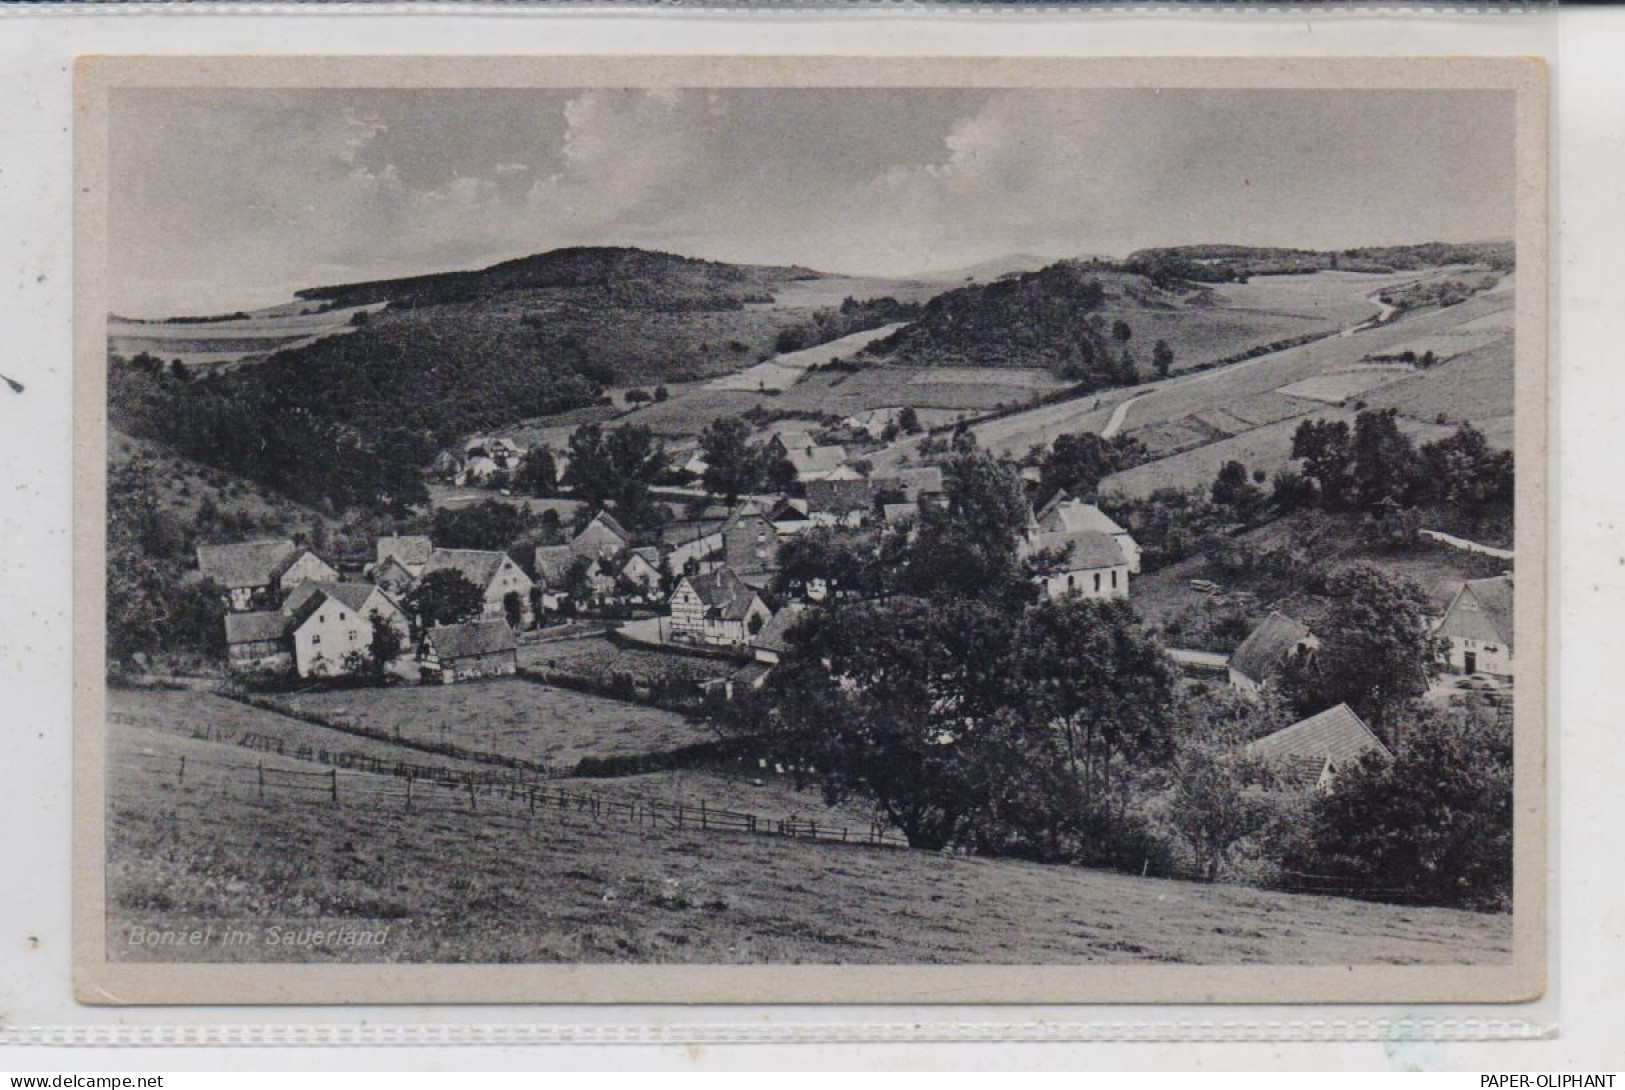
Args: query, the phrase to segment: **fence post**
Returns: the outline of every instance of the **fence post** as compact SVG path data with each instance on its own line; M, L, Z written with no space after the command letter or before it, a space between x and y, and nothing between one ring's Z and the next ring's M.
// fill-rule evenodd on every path
M473 780L471 778L466 781L467 785L471 812L477 810L477 805Z
M413 801L413 793L414 777L408 776L406 779L406 809L411 810Z
M680 803L677 808L677 828L682 829L684 825L684 811L683 807Z
M528 807L531 814L535 814L536 804L536 789L534 785L530 785L528 792Z
M263 801L265 782L263 761L259 761L257 767L258 797Z
M178 782L183 784L184 782L186 759L185 755L181 755L179 761Z
M330 786L330 797L335 804L338 800L336 768L330 768L329 772Z
M700 821L702 830L707 829L707 821L706 804L703 798L700 803Z

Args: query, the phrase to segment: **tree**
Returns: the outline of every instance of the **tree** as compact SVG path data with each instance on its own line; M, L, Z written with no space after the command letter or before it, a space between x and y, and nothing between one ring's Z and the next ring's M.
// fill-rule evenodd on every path
M1317 419L1301 421L1294 433L1291 457L1304 461L1304 475L1315 483L1323 507L1328 510L1340 510L1347 500L1352 483L1352 453L1350 449L1350 432L1346 422Z
M1317 707L1304 707L1299 710L1316 712L1331 704L1346 702L1391 746L1402 749L1404 740L1398 736L1401 713L1425 692L1439 672L1445 651L1444 643L1432 635L1427 617L1432 605L1425 591L1411 579L1388 575L1371 564L1354 564L1329 576L1326 591L1331 607L1315 631L1321 642L1310 669L1318 694L1305 694ZM1303 692L1302 680L1287 685Z
M1391 761L1375 752L1339 775L1331 791L1316 800L1309 837L1286 861L1295 870L1350 879L1363 885L1365 895L1378 899L1402 899L1479 909L1508 910L1511 901L1513 872L1513 736L1510 718L1473 710L1457 709L1419 714L1404 727L1407 743Z
M1515 479L1513 455L1510 451L1498 451L1490 447L1483 432L1464 422L1451 436L1422 446L1420 454L1425 469L1423 473L1430 498L1475 516L1500 507L1510 507L1513 499Z
M517 591L509 591L504 595L503 602L505 620L510 628L519 629L523 624L525 611L525 603L521 594Z
M658 385L654 391L653 398L655 402L664 402L668 400L669 396L669 391L665 385Z
M1175 355L1173 350L1166 340L1157 340L1153 347L1152 358L1153 366L1159 377L1167 377L1170 373L1175 361Z
M1238 461L1230 460L1221 467L1210 489L1211 500L1217 506L1229 508L1238 520L1246 522L1254 518L1262 508L1264 499L1262 490L1250 481L1244 465Z
M501 551L507 551L535 528L537 519L525 508L493 498L461 508L441 508L436 510L431 526L431 536L441 547Z
M1063 489L1076 498L1087 498L1095 493L1101 480L1118 469L1117 451L1110 442L1093 433L1081 432L1060 435L1054 440L1048 453L1042 457L1037 501L1042 505Z
M1398 427L1396 408L1377 411L1363 411L1358 414L1350 450L1355 501L1362 510L1373 511L1386 502L1406 504L1416 486L1421 466L1414 444Z
M626 391L624 397L629 404L637 404L651 400L651 395L646 391L640 388L633 388Z
M600 426L596 424L583 424L572 433L569 442L570 460L562 481L576 497L592 508L601 508L613 498L619 486L614 465L612 461Z
M398 628L376 610L369 615L371 630L371 639L367 650L364 670L368 675L380 678L384 676L390 664L400 657L405 648L405 642Z
M463 623L480 616L484 610L484 599L482 590L455 569L440 569L425 575L405 597L405 603L421 633L434 626Z
M647 427L640 425L628 425L615 430L606 442L610 468L617 484L612 494L616 504L616 517L630 530L648 529L659 524L660 514L648 500L648 490L668 468L668 461L662 445Z
M910 434L914 434L923 430L916 409L910 405L902 408L897 417L895 422L900 431Z
M556 496L558 492L558 483L556 462L551 451L546 445L538 444L526 453L514 478L514 486L529 495L545 498Z
M911 534L901 527L884 537L878 565L899 593L927 597L974 597L1022 605L1035 593L1020 563L1018 544L1028 510L1019 478L1013 469L984 451L957 455L944 465L946 505L923 507Z
M1278 809L1267 787L1271 772L1263 761L1234 746L1206 739L1183 746L1171 769L1172 790L1167 803L1169 820L1192 852L1197 878L1208 883L1216 880L1237 844L1263 830Z
M1111 337L1120 344L1125 345L1132 339L1132 329L1126 321L1120 319L1113 321L1111 327Z
M707 491L723 496L728 505L735 503L740 495L749 491L755 486L761 466L759 458L748 442L750 427L740 416L724 416L713 420L701 433L700 446L706 465L703 481Z

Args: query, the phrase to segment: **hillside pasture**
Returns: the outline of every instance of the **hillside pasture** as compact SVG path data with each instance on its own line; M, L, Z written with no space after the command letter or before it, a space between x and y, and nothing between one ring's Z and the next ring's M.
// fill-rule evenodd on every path
M1491 441L1508 450L1512 447L1511 427L1515 397L1515 364L1513 336L1504 335L1492 343L1374 391L1366 400L1373 408L1396 408L1402 416L1419 421L1435 421L1441 417L1452 423L1469 421L1484 430Z
M397 735L411 741L452 744L474 751L568 768L587 757L599 758L663 752L716 739L713 730L696 720L664 710L512 678L446 684L288 694L277 701L290 710Z
M740 372L712 380L705 390L783 390L793 385L811 368L859 354L869 345L890 335L908 323L895 323L851 334L809 348L778 354L771 359Z
M737 669L737 664L728 661L642 648L620 646L604 636L584 639L529 642L521 645L519 659L522 667L604 680L618 673L629 675L640 683L675 679L697 681L725 678Z
M1316 376L1279 388L1278 393L1296 398L1334 404L1338 404L1356 395L1408 377L1412 371L1381 367L1357 368Z
M391 777L341 773L338 803L316 790L276 789L257 799L252 770L232 748L116 724L110 735L107 898L109 956L114 960L261 961L309 957L300 947L219 944L189 949L131 945L130 928L176 926L184 920L389 926L385 945L324 947L323 958L338 961L514 963L943 964L1459 964L1504 962L1511 954L1511 917L1162 881L1073 868L757 836L657 828L544 807L532 816L523 804L488 798L475 813L457 808L455 798L407 811ZM188 756L186 781L174 775L181 754Z
M354 330L350 322L355 313L380 309L377 305L336 309L313 314L286 313L281 308L249 314L246 318L209 322L140 321L110 317L107 325L110 351L129 357L145 351L168 362L178 357L188 369L236 364L280 349L300 347L319 338Z

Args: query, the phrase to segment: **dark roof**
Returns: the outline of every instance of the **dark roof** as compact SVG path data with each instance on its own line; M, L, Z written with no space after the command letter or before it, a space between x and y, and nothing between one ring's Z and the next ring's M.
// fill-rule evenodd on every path
M427 641L441 660L450 659L517 650L517 639L512 629L503 621L493 620L432 627L427 634Z
M871 482L865 478L814 479L805 483L809 512L842 513L867 508L872 501Z
M1359 761L1367 752L1378 751L1390 759L1392 754L1347 704L1340 704L1249 744L1246 748L1249 753L1263 759L1288 765L1319 761L1321 766L1314 771L1316 780L1328 761L1334 770Z
M1514 637L1513 610L1513 579L1507 575L1468 581L1452 602L1438 628L1438 634L1492 643L1499 642L1512 649Z
M290 615L300 612L306 604L321 595L347 606L359 614L372 594L380 589L374 584L347 582L307 582L299 585L288 596L283 605L283 612Z
M553 546L538 546L534 553L534 565L538 578L547 586L555 589L562 586L575 557L575 553L569 545L555 545Z
M1278 612L1271 612L1248 636L1230 657L1229 667L1255 681L1263 681L1296 646L1312 636L1310 630L1302 624Z
M1035 535L1031 548L1035 551L1046 551L1059 548L1067 550L1058 570L1071 571L1104 569L1126 564L1121 546L1111 535L1092 530L1043 532Z
M288 539L271 539L220 545L198 545L197 550L198 567L202 575L228 589L266 586L272 582L282 565L302 551Z
M228 613L225 618L226 637L228 644L237 644L281 639L288 632L289 618L279 611L252 612Z
M721 566L711 572L687 577L687 581L705 605L724 620L743 620L757 594L727 566Z
M483 591L488 587L506 557L505 553L496 551L436 548L431 553L422 572L423 577L440 570L455 570Z
M877 474L875 480L876 487L882 489L894 488L902 490L911 500L922 494L942 493L944 489L944 481L942 469L937 466L924 466L898 469L884 474Z
M376 561L382 563L391 557L395 557L404 565L419 565L427 562L433 550L432 540L426 535L381 536L376 543Z

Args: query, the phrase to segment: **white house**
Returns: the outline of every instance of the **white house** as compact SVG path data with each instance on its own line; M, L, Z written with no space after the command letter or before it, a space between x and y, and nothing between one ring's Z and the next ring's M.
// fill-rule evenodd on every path
M1049 500L1035 517L1039 532L1072 532L1091 531L1103 533L1113 537L1122 549L1131 574L1139 574L1141 567L1141 549L1130 533L1096 506L1073 498L1063 490Z
M533 618L529 595L534 581L505 553L496 551L437 548L430 554L420 578L426 578L437 571L455 570L481 590L484 601L483 620L507 620L507 595L517 594L520 627L528 625Z
M1086 530L1041 532L1026 538L1023 551L1026 557L1053 551L1059 556L1034 578L1047 597L1056 598L1071 594L1092 599L1126 598L1129 594L1129 564L1117 540L1110 534Z
M682 577L669 599L672 638L706 644L744 646L771 621L773 614L761 597L725 566L708 573Z
M570 547L579 555L587 555L605 558L613 556L628 548L631 542L631 535L607 511L599 511L570 542Z
M1457 593L1436 627L1435 634L1449 642L1448 661L1450 672L1458 674L1483 674L1506 679L1513 677L1513 578L1509 574L1491 578L1467 581Z
M373 644L373 618L377 616L396 629L404 645L409 638L407 619L400 607L379 587L372 583L309 583L296 589L284 606L292 641L294 666L301 677L334 676L347 672L346 661L351 654L368 654Z
M656 598L660 592L659 549L647 546L628 550L618 575L622 584L637 588L640 596L646 599Z
M1290 656L1306 656L1318 647L1318 641L1306 626L1282 613L1272 611L1248 636L1232 654L1228 663L1228 676L1231 687L1237 691L1251 695L1259 693L1267 686L1278 667Z

